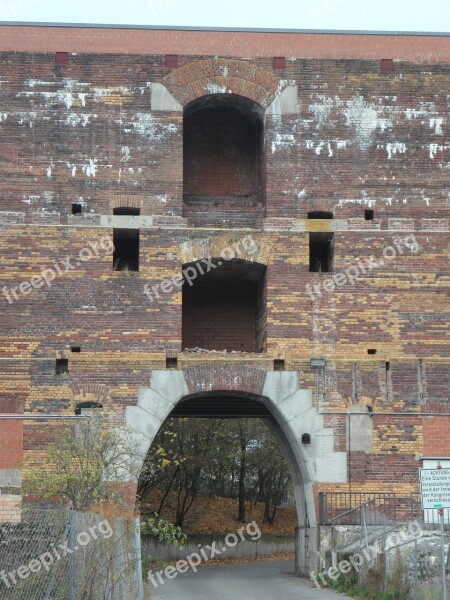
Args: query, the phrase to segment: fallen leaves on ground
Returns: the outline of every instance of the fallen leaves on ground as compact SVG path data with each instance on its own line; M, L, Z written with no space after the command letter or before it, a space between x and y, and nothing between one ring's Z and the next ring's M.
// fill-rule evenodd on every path
M231 498L199 496L194 501L183 526L183 532L187 534L225 534L235 531L244 525L237 520L238 510L238 501ZM280 507L273 525L263 524L264 506L261 502L252 506L248 501L245 522L249 523L255 521L263 534L282 535L293 535L298 524L296 506L286 506ZM176 493L170 493L161 512L161 516L174 523L176 507ZM164 492L155 489L148 497L146 502L142 507L142 513L146 510L157 510Z

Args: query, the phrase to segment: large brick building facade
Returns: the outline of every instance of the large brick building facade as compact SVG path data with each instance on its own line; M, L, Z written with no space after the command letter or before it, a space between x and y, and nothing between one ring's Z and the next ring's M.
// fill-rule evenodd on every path
M225 393L248 403L270 396L273 406L301 390L307 417L293 405L279 418L281 426L298 417L299 425L283 436L287 446L300 445L291 458L313 508L319 491L373 490L408 495L418 491L418 472L424 457L450 457L449 263L450 147L450 48L447 37L239 31L204 31L93 27L5 26L0 26L0 158L1 330L0 413L11 415L73 415L79 402L97 402L136 423L135 410L152 410L164 396L170 409L182 397L208 393L216 399ZM2 419L0 423L0 485L17 484L30 456L41 454L52 422ZM179 276L201 259L205 273L181 289ZM299 432L310 433L311 444L302 446ZM142 398L152 384L156 400ZM172 376L179 394L169 391ZM162 410L154 430L169 412Z

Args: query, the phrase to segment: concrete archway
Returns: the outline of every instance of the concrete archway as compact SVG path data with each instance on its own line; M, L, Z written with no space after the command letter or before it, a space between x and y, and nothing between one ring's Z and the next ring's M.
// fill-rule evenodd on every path
M347 478L347 453L334 451L334 429L324 428L323 416L313 406L311 390L300 389L298 371L268 371L262 368L229 363L203 364L183 370L151 370L150 387L140 389L136 406L128 406L126 410L126 422L141 450L133 457L135 463L133 472L139 472L152 443L162 425L176 407L187 398L207 394L211 396L216 392L233 392L235 396L255 395L273 417L268 422L273 433L280 444L292 476L294 484L299 527L297 531L296 573L306 575L317 567L317 504L315 494L316 484L322 482L345 482ZM303 445L301 439L303 433L310 433L311 445ZM137 486L137 479L133 483Z
M182 371L164 370L152 370L150 387L140 389L137 406L128 406L126 414L127 426L133 431L141 451L135 458L137 468L141 466L156 435L164 422L177 405L186 397L207 392L219 392L230 391L255 394L273 416L271 429L281 445L294 481L299 522L302 526L307 522L313 528L317 523L314 487L319 481L342 482L346 480L346 453L334 451L334 431L324 427L323 418L312 405L312 391L300 389L297 371L272 372L260 368L229 364L218 365L205 364ZM303 433L311 434L312 444L302 445L301 438Z

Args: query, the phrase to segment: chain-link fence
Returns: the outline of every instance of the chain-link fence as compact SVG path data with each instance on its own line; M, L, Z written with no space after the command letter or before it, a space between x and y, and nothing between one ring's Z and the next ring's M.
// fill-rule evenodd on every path
M372 514L364 506L360 513L361 521L359 525L334 525L332 535L328 539L329 549L325 553L325 567L348 564L350 570L339 570L337 577L342 580L347 579L346 586L339 588L343 591L355 588L359 594L369 597L423 600L438 600L442 598L443 579L442 574L445 567L447 584L449 588L450 558L450 533L449 526L445 524L443 553L439 524L415 517L410 520L397 523L390 521L384 513L374 519Z
M7 600L143 600L139 536L136 521L121 519L108 520L94 513L82 513L61 508L40 508L24 505L15 521L0 525L0 598Z
M394 546L386 549L383 564L384 583L383 592L408 588L408 597L423 600L436 600L441 598L443 582L442 577L442 554L444 555L446 579L446 586L449 587L448 580L450 552L450 539L449 532L445 531L444 542L444 553L442 553L442 547L440 531L438 525L428 524L421 521L419 530L420 536L412 536L412 539L401 540L399 535ZM390 534L391 538L397 535L397 530Z

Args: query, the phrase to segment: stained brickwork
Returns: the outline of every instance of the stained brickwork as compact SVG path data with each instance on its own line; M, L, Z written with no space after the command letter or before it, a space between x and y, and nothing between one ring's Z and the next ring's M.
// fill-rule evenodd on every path
M161 55L161 65L166 63L165 55L186 54L195 49L198 55L214 56L218 54L229 54L235 57L260 56L270 57L270 67L273 57L329 58L338 59L380 59L387 57L422 61L425 57L429 60L440 62L450 62L450 53L447 35L402 35L397 33L377 35L367 33L352 35L343 33L261 32L190 30L184 31L159 28L139 29L132 27L60 27L56 25L49 28L21 25L16 27L0 26L1 47L6 50L36 52L58 52L63 48L70 52L137 54L147 53Z
M0 413L73 414L78 401L99 401L108 412L123 414L127 406L135 405L139 388L148 387L150 370L166 368L166 356L178 358L178 369L184 369L190 394L218 388L261 395L265 372L273 369L275 359L284 359L286 371L298 371L301 388L312 390L314 405L334 433L334 451L348 453L348 481L340 489L380 489L409 493L416 490L420 456L448 455L450 423L449 300L449 131L447 90L450 83L450 57L445 37L269 34L225 32L118 31L35 27L31 38L26 27L1 27L0 32L0 157L2 164L0 195L1 302ZM183 154L183 106L222 94L241 95L262 115L264 156L259 156L260 198L230 208L225 193L194 216L186 201L183 168L190 162ZM192 339L200 332L211 350L215 336L237 352L202 354L183 352L183 294L173 281L187 263L215 257L241 241L237 259L266 266L265 284L257 299L258 322L249 318L243 301L227 307L227 290L219 289L221 317L212 323L202 319L207 304L205 296L195 299L188 314ZM114 271L111 247L113 228L139 229L139 271ZM348 442L348 410L358 404L374 410L372 451L355 449ZM1 469L17 469L22 460L22 423L0 421ZM309 272L309 234L334 234L333 273ZM42 455L51 431L51 423L23 422L24 462ZM231 168L238 163L246 176L222 172L222 191L232 182L230 198L239 190L250 196L249 180L255 173L242 142ZM265 352L242 354L254 334L263 342ZM310 221L306 215L316 210L333 212L334 219ZM113 216L113 208L139 208L139 217ZM55 49L69 51L68 66L55 66ZM381 74L380 58L394 57L394 72ZM56 373L56 358L68 358L68 373ZM273 69L273 56L287 56L284 71ZM311 358L326 358L325 371L310 366ZM194 140L203 140L202 121L195 123ZM164 54L178 54L175 68ZM72 204L81 204L81 214L72 214ZM250 235L253 246L244 248L241 242ZM335 489L334 484L323 483L314 489ZM373 220L366 220L365 210L374 210Z

